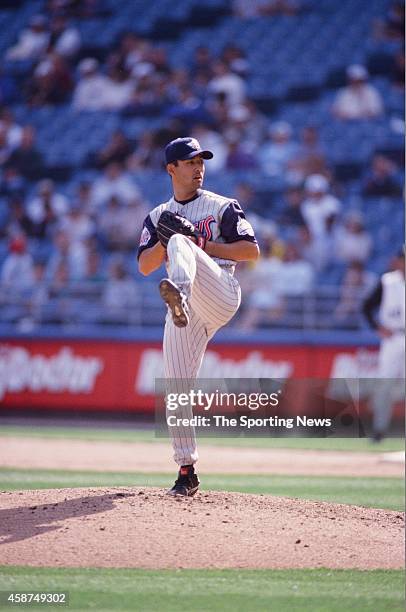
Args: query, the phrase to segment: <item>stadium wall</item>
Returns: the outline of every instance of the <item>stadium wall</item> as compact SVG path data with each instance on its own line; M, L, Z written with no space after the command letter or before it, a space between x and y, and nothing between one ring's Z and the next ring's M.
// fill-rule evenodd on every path
M0 337L0 403L3 408L14 410L78 411L142 413L154 411L155 378L163 378L161 343L162 330L128 334L123 331L115 334L115 339L108 334L104 337L68 335L63 337L45 333L37 337ZM342 334L320 334L318 338L293 333L280 335L271 332L246 337L242 339L223 332L208 348L201 372L201 378L327 379L332 378L369 378L376 376L377 358L377 343L369 333L361 339L359 334L348 335L346 343Z

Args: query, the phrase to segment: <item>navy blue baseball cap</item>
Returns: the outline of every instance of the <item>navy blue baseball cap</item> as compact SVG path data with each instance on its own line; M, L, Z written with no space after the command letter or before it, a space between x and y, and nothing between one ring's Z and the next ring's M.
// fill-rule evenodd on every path
M178 138L170 142L165 148L165 154L166 164L172 163L178 160L185 160L190 159L198 155L201 155L203 159L209 159L213 158L213 152L206 150L202 150L199 142L195 138L187 137Z

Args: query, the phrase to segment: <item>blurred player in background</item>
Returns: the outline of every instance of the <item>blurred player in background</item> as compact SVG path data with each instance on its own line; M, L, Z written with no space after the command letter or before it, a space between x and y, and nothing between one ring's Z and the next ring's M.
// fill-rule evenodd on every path
M364 303L363 311L370 324L377 332L381 339L378 367L378 379L372 403L373 417L373 439L378 442L382 440L390 425L393 402L397 399L399 385L395 383L395 379L405 379L405 259L404 250L401 250L393 260L392 271L383 274L380 281L374 290ZM374 311L379 308L378 322L374 316ZM403 389L404 381L401 385Z

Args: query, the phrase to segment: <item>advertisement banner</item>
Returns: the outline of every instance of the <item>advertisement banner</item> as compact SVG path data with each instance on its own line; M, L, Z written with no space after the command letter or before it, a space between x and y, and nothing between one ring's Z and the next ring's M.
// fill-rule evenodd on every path
M0 342L0 406L11 408L87 411L130 412L154 412L155 380L163 377L162 349L159 342L123 342L88 340L20 340ZM377 349L343 347L302 345L294 346L231 344L212 344L206 353L200 374L200 378L239 378L284 379L307 378L366 378L376 376L377 358Z

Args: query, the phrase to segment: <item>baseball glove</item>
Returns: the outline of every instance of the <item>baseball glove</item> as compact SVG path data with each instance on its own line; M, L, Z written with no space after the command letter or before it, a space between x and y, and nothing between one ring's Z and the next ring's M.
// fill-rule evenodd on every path
M206 242L205 238L195 227L191 222L184 217L170 211L165 211L160 214L157 226L157 232L158 238L163 246L166 248L169 240L174 234L181 234L188 237L194 238L197 245L204 250Z

